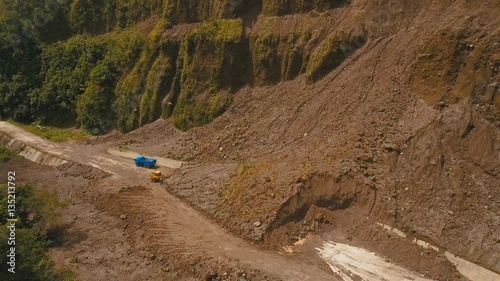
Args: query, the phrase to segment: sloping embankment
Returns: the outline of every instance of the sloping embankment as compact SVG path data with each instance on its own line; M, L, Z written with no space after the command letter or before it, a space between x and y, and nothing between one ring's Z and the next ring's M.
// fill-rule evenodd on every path
M52 166L59 166L68 162L68 161L60 157L37 149L20 140L14 138L4 132L0 131L0 144L5 146L12 150L18 152L22 156L27 159L40 164Z

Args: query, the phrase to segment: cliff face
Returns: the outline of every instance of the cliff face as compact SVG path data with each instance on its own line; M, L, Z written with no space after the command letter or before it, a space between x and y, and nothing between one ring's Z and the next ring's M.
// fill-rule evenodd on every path
M45 123L64 124L75 122L93 132L104 132L116 126L123 131L128 131L163 117L173 117L175 125L182 130L208 123L225 111L238 88L250 85L272 85L305 74L309 83L313 83L332 71L371 39L387 37L399 30L411 30L413 21L420 16L415 11L424 9L423 4L394 1L390 3L354 1L246 1L240 0L200 1L147 1L143 3L113 0L95 2L79 0L50 9L39 7L10 8L19 13L19 17L1 16L7 29L32 8L44 12L33 19L31 26L21 22L21 40L11 42L1 49L6 53L3 65L15 65L15 61L33 61L30 68L7 68L2 75L2 87L11 92L5 100L2 115L28 121L38 119ZM480 27L475 30L464 26L459 28L433 27L434 35L418 43L421 48L414 64L405 73L406 80L422 99L432 104L440 101L455 102L459 99L474 96L477 104L489 99L491 105L480 110L493 122L499 98L486 85L497 78L491 60L496 60L494 50L496 42ZM74 33L83 33L91 36L75 36L69 40L41 46L38 41L49 43L59 39L48 34L61 29L60 37L68 36L68 27ZM105 67L114 73L105 86L91 73ZM112 116L104 124L96 120L103 116L103 110L97 104L113 105ZM468 41L478 34L482 34L484 44L476 46ZM481 9L480 4L474 1L463 4L472 11ZM56 76L62 69L70 75L66 81ZM91 97L101 96L103 100L93 104ZM53 54L56 49L61 55L57 63ZM52 115L55 110L66 113L62 116ZM119 58L119 51L128 54L123 58ZM474 18L469 16L467 23L474 23ZM4 38L16 38L15 32ZM8 53L18 53L10 58Z
M114 0L100 1L77 0L48 9L44 6L6 6L17 16L1 18L6 25L17 22L23 31L19 37L29 34L25 39L36 51L31 53L19 52L23 60L34 60L32 69L20 72L16 69L8 70L1 83L14 92L9 106L6 101L3 115L26 121L40 120L44 123L58 125L77 124L94 133L102 133L116 126L123 131L129 131L162 117L172 117L177 127L184 130L207 123L224 112L238 89L244 86L272 84L291 79L306 73L310 82L314 82L332 70L366 42L366 34L360 26L338 28L331 24L323 25L322 20L331 19L330 14L340 15L349 5L342 1L245 1L241 0L199 1L149 1L143 2ZM21 40L2 45L2 50L13 53L28 46ZM37 10L37 16L27 25L21 20L30 9ZM96 76L91 73L103 73L104 69L114 73L108 77ZM26 79L26 85L20 88L14 77ZM67 80L56 76L61 70L68 74ZM15 23L7 37L16 37ZM64 31L56 36L45 35L59 30ZM106 112L103 107L106 103L113 107ZM60 116L54 115L55 111L65 112ZM120 58L119 52L125 52L124 58ZM102 121L104 115L112 116ZM72 34L68 40L60 40ZM14 63L7 59L6 64Z
M173 117L174 125L183 130L208 123L223 112L231 102L234 93L243 86L272 84L296 78L298 75L306 73L310 82L316 81L334 69L356 50L366 42L366 36L360 27L336 30L330 26L320 26L320 18L293 16L289 18L270 16L292 13L301 13L313 10L317 12L327 11L342 4L335 1L311 2L289 1L285 3L249 1L200 1L198 2L171 2L167 12L170 26L162 37L178 46L178 54L170 54L177 58L175 66L169 70L174 78L171 84L162 89L164 94L169 91L161 105L164 118ZM139 116L150 115L149 121L159 117L158 111L154 114L148 113L149 108L141 107ZM136 127L131 121L124 130L129 130ZM208 19L212 20L204 23L190 23ZM234 19L223 19L229 17L237 17ZM139 123L144 124L145 119Z
M208 123L224 112L238 89L246 85L264 85L292 79L305 72L312 83L336 67L366 41L366 35L359 29L333 30L330 25L318 29L320 18L293 16L291 20L281 17L266 17L270 15L307 12L313 10L317 12L328 11L335 7L341 7L343 3L318 2L313 4L291 1L280 4L274 2L242 1L167 1L159 6L150 2L152 8L143 13L161 12L161 16L152 21L143 23L149 33L139 58L133 67L122 70L122 75L116 83L115 96L115 110L118 129L129 131L162 117L167 118L172 117L175 125L182 130ZM99 33L85 17L77 30L89 30ZM103 8L96 17L109 17L107 8ZM90 106L88 112L84 112L87 116L96 114ZM74 2L72 9L76 9L84 2ZM92 124L81 124L88 129L93 130ZM98 131L102 131L111 126L99 126ZM105 2L103 7L111 7L111 2ZM70 18L74 25L75 18Z

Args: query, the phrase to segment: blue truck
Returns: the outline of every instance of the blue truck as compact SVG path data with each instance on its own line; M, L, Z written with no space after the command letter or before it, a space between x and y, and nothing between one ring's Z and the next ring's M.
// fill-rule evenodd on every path
M138 166L146 167L148 168L152 168L156 166L157 160L156 159L148 158L143 156L139 156L135 158L135 164Z

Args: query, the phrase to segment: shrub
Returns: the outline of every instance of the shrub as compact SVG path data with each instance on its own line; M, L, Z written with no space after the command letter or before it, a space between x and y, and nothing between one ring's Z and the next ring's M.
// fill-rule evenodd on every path
M0 243L0 279L8 281L21 280L44 281L65 281L76 280L75 275L68 270L54 270L53 263L47 251L52 242L45 234L55 222L60 210L66 205L59 201L56 195L48 192L35 192L32 186L28 185L22 185L16 187L16 212L18 221L16 223L16 245L10 245L6 243ZM16 250L16 274L8 273L7 257L11 246L15 246ZM10 231L7 227L7 212L0 213L0 240L6 241ZM7 194L5 185L0 185L0 201L3 206L7 206Z
M105 59L94 68L90 75L88 85L82 95L78 100L77 105L78 122L81 127L93 134L100 134L105 132L112 128L114 119L114 113L112 109L112 105L114 101L114 95L115 85L118 78L118 71L116 66L112 61Z
M16 157L17 155L18 154L11 150L5 147L0 145L0 162L6 162Z

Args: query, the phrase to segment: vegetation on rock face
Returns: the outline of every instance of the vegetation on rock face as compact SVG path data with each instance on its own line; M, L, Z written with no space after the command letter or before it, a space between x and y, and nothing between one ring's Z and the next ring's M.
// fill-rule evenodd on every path
M8 161L16 157L17 154L13 151L1 145L0 146L0 163Z
M454 33L443 31L431 37L433 38L425 43L413 67L413 72L410 78L410 83L416 92L426 101L432 104L445 99L449 102L453 102L453 99L457 97L469 97L476 93L482 93L486 89L477 87L493 82L492 76L494 71L494 65L488 63L488 61L495 61L493 57L488 57L490 53L488 49L493 48L494 42L485 42L478 46L468 42L464 38L470 37L463 32ZM455 97L449 95L451 92Z
M351 38L343 32L337 32L329 35L312 55L307 67L307 74L309 81L315 81L322 77L342 63L354 49Z
M312 10L323 11L337 7L342 5L347 1L343 0L317 0L313 1L295 0L263 0L262 5L263 13L267 15L280 15L300 13L312 11Z
M121 29L129 27L144 19L156 14L160 14L163 8L163 0L134 1L120 0L72 0L68 14L70 25L74 31L80 33L91 33L93 34L107 32L117 29Z
M175 125L182 130L207 123L223 113L231 101L233 92L246 83L265 84L291 79L307 71L311 79L316 79L333 68L341 57L346 55L343 44L331 39L313 57L314 63L309 62L311 46L311 31L303 30L297 33L277 34L274 30L279 23L271 17L262 19L268 26L258 33L245 37L243 30L243 20L238 17L252 10L272 14L292 13L327 9L339 5L343 1L315 1L309 4L302 1L242 1L236 0L194 1L151 0L143 2L122 0L77 0L51 7L48 0L38 3L0 1L0 117L28 124L35 122L44 126L77 126L93 134L100 134L116 127L125 133L161 117L172 117ZM165 38L163 32L177 23L206 21L182 38ZM136 25L140 20L147 22Z
M305 50L305 47L311 39L311 32L307 30L298 30L292 33L282 34L277 34L273 31L279 23L272 18L263 19L263 28L257 33L250 37L250 48L252 53L253 71L253 79L256 84L262 84L275 83L284 80L290 80L304 72L306 63L309 55Z
M243 40L243 28L241 20L220 20L204 24L190 34L183 40L177 65L181 68L179 78L181 87L178 89L174 88L170 98L176 100L175 109L173 113L174 124L179 128L184 130L194 126L205 124L221 114L229 102L229 92L240 83L239 78L243 70L243 62L238 60L241 56L241 52Z
M201 1L169 1L166 5L169 9L167 18L174 24L195 22L217 20L222 19L235 18L242 15L255 8L260 8L261 0L205 0Z
M137 128L140 124L141 116L151 115L147 112L141 113L141 97L146 91L148 76L152 66L160 52L162 46L165 50L169 50L161 35L161 31L169 24L162 20L156 24L156 28L149 34L139 59L131 71L125 75L123 79L118 82L115 93L116 95L117 125L121 131L127 132ZM149 108L143 106L144 111ZM150 84L149 87L154 86Z
M408 76L408 82L417 95L430 105L435 105L440 102L447 104L453 104L467 97L472 103L476 105L484 118L495 124L500 124L498 116L500 116L500 95L496 95L498 76L499 47L496 41L492 39L482 39L480 44L471 43L472 31L462 30L458 32L454 31L444 30L437 33L424 43L412 66L411 72Z
M161 115L161 100L167 93L169 85L173 78L173 69L174 67L170 58L164 54L160 54L152 65L147 77L145 91L142 97L140 111L140 123L141 125L149 123L153 121Z

